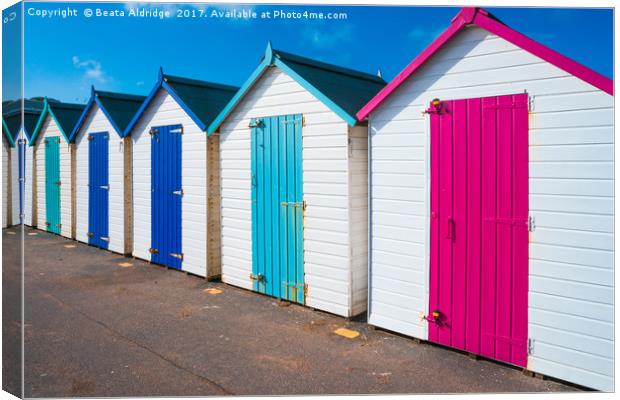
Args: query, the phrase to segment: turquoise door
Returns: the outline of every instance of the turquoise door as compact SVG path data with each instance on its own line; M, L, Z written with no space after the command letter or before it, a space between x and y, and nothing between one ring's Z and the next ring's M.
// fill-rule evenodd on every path
M288 115L251 120L252 219L252 277L254 290L272 296L303 304L305 300L303 258L303 215L305 206L302 187L302 115Z
M60 178L60 137L50 137L45 139L45 188L46 222L46 227L49 232L60 234L61 229L60 212L60 187L61 183Z

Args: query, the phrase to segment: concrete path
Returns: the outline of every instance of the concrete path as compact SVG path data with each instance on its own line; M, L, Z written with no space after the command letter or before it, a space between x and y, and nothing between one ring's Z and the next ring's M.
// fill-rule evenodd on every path
M475 360L459 352L424 343L372 328L361 322L351 322L339 317L296 305L282 306L275 299L219 283L209 283L200 278L101 250L40 231L26 229L25 314L25 397L108 396L152 396L229 395L359 394L572 391L576 388L552 381L527 377L520 370L485 360ZM18 235L9 235L3 230L3 251L5 266L17 252L6 250L18 244ZM349 339L333 334L334 329L345 327L362 333L356 339ZM122 268L121 263L133 264Z

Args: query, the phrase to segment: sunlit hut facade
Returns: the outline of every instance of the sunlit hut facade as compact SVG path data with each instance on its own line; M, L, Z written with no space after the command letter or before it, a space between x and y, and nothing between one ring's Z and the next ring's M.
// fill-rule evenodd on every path
M15 143L11 150L11 181L10 185L13 190L11 191L10 218L13 225L23 223L29 226L33 226L33 209L32 205L33 183L32 177L33 165L32 148L28 145L31 135L35 129L43 107L43 102L34 100L20 100L4 105L4 118L6 125ZM22 119L22 108L23 110L23 122ZM19 168L20 164L24 168Z
M34 169L33 180L34 187L33 204L36 208L37 228L70 238L75 238L74 201L75 197L74 186L74 164L73 160L74 150L68 138L83 110L85 105L65 103L50 100L46 98L43 105L43 109L29 144L33 150Z
M95 90L93 86L90 98L81 116L71 134L70 140L75 145L76 201L76 240L123 254L132 254L132 195L131 139L124 136L125 130L146 98L141 96Z
M371 221L369 322L374 325L519 366L529 370L601 390L613 391L614 307L613 179L614 115L613 81L518 33L481 8L463 8L448 28L356 115L370 120L370 209Z
M133 256L204 277L212 278L220 276L219 237L219 197L217 185L208 187L208 181L218 181L219 168L217 143L207 138L206 127L236 92L236 87L168 75L160 69L156 84L126 129L125 136L130 136L132 140L133 200Z
M240 90L208 129L210 136L219 136L220 143L222 235L222 280L227 283L344 316L352 316L366 311L367 284L367 128L356 120L354 113L386 84L380 77L317 61L276 50L268 45L260 64Z

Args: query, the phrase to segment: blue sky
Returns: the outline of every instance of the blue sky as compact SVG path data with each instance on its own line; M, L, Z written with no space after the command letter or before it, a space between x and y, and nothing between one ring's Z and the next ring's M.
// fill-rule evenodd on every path
M347 20L332 21L284 20L238 20L206 18L179 18L153 19L122 17L83 17L84 8L128 11L132 5L104 3L27 3L25 9L25 93L27 97L45 95L65 101L86 102L92 83L97 89L142 94L147 94L156 80L158 67L163 66L165 73L235 85L241 85L257 65L269 39L276 48L368 72L376 72L379 67L388 82L418 53L449 25L451 18L459 11L456 7L280 6L219 6L220 9L252 9L258 13L277 10L300 11L346 12ZM609 77L613 71L613 11L606 9L487 8L500 19L521 32ZM42 18L28 15L29 8L40 10L63 9L67 6L77 9L78 16L69 18ZM215 6L203 5L170 5L141 3L143 7L165 9L175 14L175 9L207 8L210 13Z

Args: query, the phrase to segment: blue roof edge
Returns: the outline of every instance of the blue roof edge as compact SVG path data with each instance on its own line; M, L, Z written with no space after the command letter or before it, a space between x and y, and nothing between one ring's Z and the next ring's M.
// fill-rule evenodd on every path
M12 134L8 128L4 119L4 117L2 117L3 132L6 132L5 136L7 139L9 143L11 148L15 147L15 142L12 136Z
M102 111L112 126L116 131L120 138L123 138L123 132L119 128L116 123L111 117L100 100L98 99L97 92L94 88L94 86L91 86L91 96L77 122L69 137L70 142L74 142L75 139L78 133L91 110L92 107L95 102Z
M145 99L140 107L126 128L121 137L128 137L133 129L159 90L159 89L163 88L167 91L198 126L201 130L206 131L206 124L198 118L192 110L183 101L169 84L165 80L165 76L161 67L160 68L158 74L158 80L149 94Z

